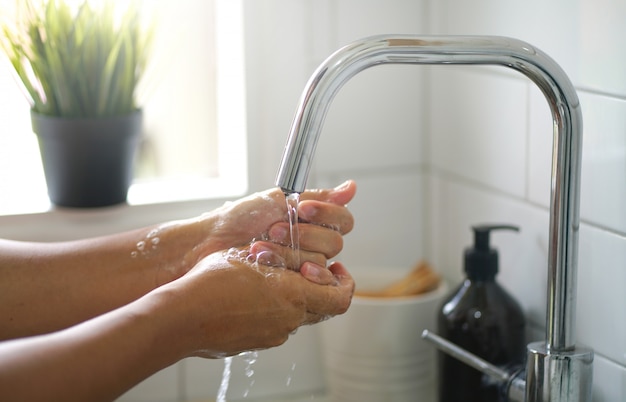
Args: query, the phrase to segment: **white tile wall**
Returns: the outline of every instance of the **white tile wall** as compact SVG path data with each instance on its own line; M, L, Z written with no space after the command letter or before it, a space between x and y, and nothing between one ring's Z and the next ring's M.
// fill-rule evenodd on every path
M430 3L433 27L438 33L461 34L489 34L513 36L538 46L563 66L577 88L582 107L584 131L581 194L581 219L578 284L577 339L595 350L593 401L611 401L626 400L626 305L624 301L626 236L623 205L626 201L626 142L624 70L626 51L626 1L605 1L600 4L591 0L542 2L538 0L516 4L489 0L466 2L445 0ZM485 147L500 146L502 131L497 129L498 123L520 125L512 129L512 142L520 144L515 151L527 153L519 166L503 163L500 155L480 154L480 159L460 155L442 142L431 138L432 154L452 152L447 158L433 159L435 169L431 196L439 210L432 212L439 266L451 278L460 279L460 272L449 272L449 254L462 245L454 233L463 230L472 222L505 220L521 224L520 239L496 238L495 243L500 246L502 262L509 261L510 265L502 265L501 280L521 301L533 324L542 325L545 295L534 284L545 286L546 245L551 154L551 121L546 102L533 86L515 93L524 117L519 121L497 112L491 100L482 101L483 91L468 84L449 81L447 90L458 92L456 104L481 102L482 106L472 106L476 113L457 122L440 124L433 120L431 135L441 136L450 143L466 141L469 134ZM501 175L509 177L510 183L498 183L490 172L484 173L478 170L489 163L500 167ZM519 85L515 77L503 76L500 80L505 93L514 93L509 87ZM483 123L484 118L493 119L496 123ZM480 107L494 111L486 114ZM486 82L487 92L492 87Z
M527 103L526 99L527 85L522 79L516 80L504 75L493 74L493 69L444 66L432 71L430 106L431 110L430 143L430 152L433 167L488 187L499 190L518 197L523 197L525 190L525 164L527 152Z
M626 247L624 247L624 237L610 233L604 230L584 224L581 228L580 241L582 246L579 255L580 270L579 275L577 335L581 342L592 346L599 355L621 365L626 366L626 316L626 293L623 288L626 283Z
M584 119L584 128L582 171L581 218L602 227L622 233L626 233L626 211L623 207L626 199L626 136L626 100L581 91L580 96Z

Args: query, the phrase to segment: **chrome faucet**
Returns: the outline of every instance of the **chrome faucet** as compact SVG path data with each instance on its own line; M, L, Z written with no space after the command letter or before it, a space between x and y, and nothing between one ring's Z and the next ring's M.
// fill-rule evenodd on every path
M343 84L360 71L379 64L416 64L437 65L456 64L505 66L521 72L533 81L545 95L551 109L554 127L550 206L546 340L528 344L525 379L510 376L492 367L481 365L480 360L466 353L466 362L473 361L475 367L503 382L507 382L509 399L536 402L559 402L591 401L593 350L575 345L575 312L579 215L580 169L582 138L582 119L580 105L575 89L565 73L549 56L527 43L515 39L500 37L382 35L359 40L338 50L319 66L310 79L302 95L291 129L279 170L276 183L286 194L304 191L310 167L323 122L332 100ZM434 336L426 336L442 349L458 357L450 348L442 347Z

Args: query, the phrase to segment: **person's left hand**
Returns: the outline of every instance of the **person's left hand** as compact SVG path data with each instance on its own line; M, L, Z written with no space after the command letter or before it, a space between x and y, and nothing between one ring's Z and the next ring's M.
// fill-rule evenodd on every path
M213 251L235 247L246 247L252 243L251 252L257 254L265 252L269 255L290 255L277 249L290 246L291 242L286 201L285 196L280 189L273 189L246 197L237 201L228 203L210 214L213 223L209 237ZM299 262L309 261L325 268L328 259L337 255L343 247L342 236L353 230L354 218L345 205L355 196L356 184L352 181L348 181L333 189L307 190L301 194L298 207L300 256L295 259L288 258L281 262L288 268L299 270L301 266L294 266Z
M284 193L278 189L273 189L261 193L257 193L234 202L228 203L216 211L221 219L218 237L229 247L246 245L253 241L267 239L282 244L290 244L287 206ZM320 251L329 256L334 256L338 251L336 245L327 238L326 230L331 229L341 235L347 234L352 228L354 223L352 215L345 206L355 196L356 188L354 181L348 181L333 189L307 190L300 195L300 201L298 207L298 216L301 223L300 234L300 245L303 250L307 250L309 246L314 245L313 249ZM326 250L318 250L319 239L324 239Z

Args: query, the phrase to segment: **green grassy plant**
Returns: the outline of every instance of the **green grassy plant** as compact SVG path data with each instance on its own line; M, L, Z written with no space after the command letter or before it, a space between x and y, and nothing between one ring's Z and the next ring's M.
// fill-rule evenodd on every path
M65 117L105 117L127 114L137 109L137 88L146 66L153 30L142 26L138 5L133 3L121 13L116 13L115 0L102 0L95 6L87 0L74 9L64 0L18 0L16 24L2 26L2 46L30 98L32 110L41 114Z

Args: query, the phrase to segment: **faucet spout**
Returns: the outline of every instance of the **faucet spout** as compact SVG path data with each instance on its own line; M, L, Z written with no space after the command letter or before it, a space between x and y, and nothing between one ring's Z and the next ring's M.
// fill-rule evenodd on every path
M594 353L586 349L580 354L575 341L575 303L579 217L580 168L582 136L582 118L579 101L575 89L566 74L553 59L529 44L512 38L476 36L442 36L382 35L367 38L354 42L338 50L322 63L310 79L302 95L290 132L277 177L276 184L286 193L300 192L304 190L317 143L326 114L335 95L348 80L362 70L381 64L415 64L438 65L456 64L479 65L498 65L514 69L525 75L538 86L546 98L551 109L554 129L549 232L547 331L545 346L529 348L529 356L533 353L548 365L564 356L576 359L581 364L553 364L555 368L545 367L533 369L534 378L528 380L526 399L536 401L559 401L590 400L590 394L579 398L573 395L590 393L591 375L589 366ZM581 374L589 385L575 390L570 380ZM576 365L575 373L565 371Z

